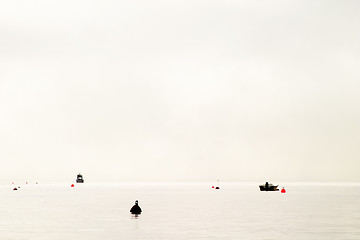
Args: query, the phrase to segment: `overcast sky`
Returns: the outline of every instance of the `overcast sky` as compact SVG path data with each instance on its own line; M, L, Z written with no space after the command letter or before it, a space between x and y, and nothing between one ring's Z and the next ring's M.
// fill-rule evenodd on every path
M360 1L227 0L139 1L28 0L4 1L0 3L0 178L2 182L17 180L67 180L72 181L80 171L88 181L195 181L267 181L360 181Z

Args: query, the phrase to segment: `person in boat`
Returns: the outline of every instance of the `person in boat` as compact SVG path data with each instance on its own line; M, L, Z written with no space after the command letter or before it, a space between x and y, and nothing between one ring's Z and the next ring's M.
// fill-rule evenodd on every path
M265 189L269 189L269 183L267 181L265 184Z
M141 214L142 211L138 204L138 199L137 201L136 199L135 204L130 210L131 213L134 214Z

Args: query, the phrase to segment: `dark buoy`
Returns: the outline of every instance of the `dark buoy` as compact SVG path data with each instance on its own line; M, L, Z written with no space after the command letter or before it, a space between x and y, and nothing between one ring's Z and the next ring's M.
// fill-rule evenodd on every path
M141 209L138 205L138 199L137 201L136 199L135 204L130 210L131 213L134 214L141 214L142 210Z
M281 193L286 193L286 191L284 187L281 189Z
M221 189L218 187L214 188L217 189Z
M12 190L18 190L16 187Z

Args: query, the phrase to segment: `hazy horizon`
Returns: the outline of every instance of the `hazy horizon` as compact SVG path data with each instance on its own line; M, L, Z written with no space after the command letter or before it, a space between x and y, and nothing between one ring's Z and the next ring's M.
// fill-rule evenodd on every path
M358 149L360 144L360 69L360 28L360 1L221 1L187 0L179 2L159 1L67 1L42 0L33 2L22 1L1 1L0 9L0 181L26 180L39 181L72 181L80 171L88 181L237 181L328 181L360 182L360 153Z

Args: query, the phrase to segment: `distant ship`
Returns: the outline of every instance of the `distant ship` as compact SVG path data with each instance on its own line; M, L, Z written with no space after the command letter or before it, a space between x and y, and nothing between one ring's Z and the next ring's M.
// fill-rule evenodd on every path
M216 185L215 189L220 189L219 184L219 180L217 180L217 187Z
M84 183L84 181L83 176L79 173L77 176L76 182L79 183Z
M276 185L276 186L270 183L270 185L267 181L264 185L259 185L260 191L278 191L280 190L276 188L278 188L278 185Z

